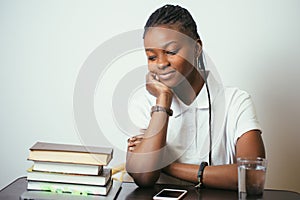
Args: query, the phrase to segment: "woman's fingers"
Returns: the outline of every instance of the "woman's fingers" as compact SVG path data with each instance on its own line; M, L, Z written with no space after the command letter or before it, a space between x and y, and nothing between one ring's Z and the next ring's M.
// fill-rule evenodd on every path
M127 140L128 144L128 149L129 151L133 151L138 144L141 143L141 142L143 138L143 134L139 134L141 135L134 136L130 138ZM146 130L141 130L141 132L143 132Z
M148 83L152 82L159 81L158 78L157 74L156 74L152 72L148 72L146 76L146 83Z
M129 141L128 143L128 147L136 146L137 144L141 143L141 140L136 140L132 141Z
M171 89L162 82L159 80L159 76L155 73L151 72L147 72L149 73L146 76L146 88L150 94L156 97L160 96L160 94L165 93L173 93Z
M128 143L128 149L129 151L133 151L135 148L141 141L136 141L132 143Z

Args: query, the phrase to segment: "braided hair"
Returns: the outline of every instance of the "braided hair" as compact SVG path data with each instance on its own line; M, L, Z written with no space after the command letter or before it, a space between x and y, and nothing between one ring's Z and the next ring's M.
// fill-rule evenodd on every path
M163 25L172 26L176 26L180 32L181 32L187 35L195 40L200 39L199 35L197 31L197 26L193 18L187 9L183 8L178 5L171 5L167 4L158 9L150 15L149 19L148 19L144 28L144 32L143 39L148 29L148 28Z

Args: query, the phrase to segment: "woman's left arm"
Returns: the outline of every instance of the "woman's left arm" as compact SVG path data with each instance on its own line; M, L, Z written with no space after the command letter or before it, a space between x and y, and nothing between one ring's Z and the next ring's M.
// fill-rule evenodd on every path
M230 189L237 190L238 180L237 164L228 164L230 165L207 166L203 173L203 184L207 187L219 188L224 189ZM256 130L251 130L242 135L238 140L236 146L236 157L265 157L265 150L263 142L260 131ZM197 177L199 166L195 165L180 163L173 163L162 170L172 176L188 181L196 183L198 181Z

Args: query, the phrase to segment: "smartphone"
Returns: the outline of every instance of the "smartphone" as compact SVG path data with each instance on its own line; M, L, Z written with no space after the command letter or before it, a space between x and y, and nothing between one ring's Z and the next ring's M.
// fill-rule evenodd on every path
M163 189L152 198L155 200L178 200L182 198L187 192L187 190L171 189Z

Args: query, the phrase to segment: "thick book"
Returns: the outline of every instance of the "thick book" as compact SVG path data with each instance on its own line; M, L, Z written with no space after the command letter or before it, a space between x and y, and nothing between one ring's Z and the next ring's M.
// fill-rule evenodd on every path
M28 160L39 161L57 162L70 163L85 164L94 165L108 165L112 158L113 154L113 149L111 148L88 146L77 145L63 144L52 143L38 142L33 145L30 149Z
M31 170L36 171L54 172L61 173L75 174L90 175L97 175L101 174L103 167L102 165L89 165L81 164L65 163L51 162L47 162L41 161L43 162L38 161L34 161L33 169Z
M112 187L113 181L111 178L105 186L87 185L74 184L66 183L46 182L36 181L32 181L28 180L27 189L30 190L45 191L59 193L67 193L77 195L107 195L111 187Z
M120 189L121 189L121 182L117 181L114 181L112 187L106 196L94 195L76 195L68 193L62 193L50 192L40 191L28 190L24 191L20 197L21 200L54 200L52 199L59 200L113 200L117 199L118 194Z
M27 180L32 181L56 182L61 183L72 183L76 184L93 185L103 186L107 184L111 177L112 170L109 168L104 168L102 173L100 174L102 175L85 175L71 174L67 174L51 172L47 172L33 171L30 167L27 171Z

